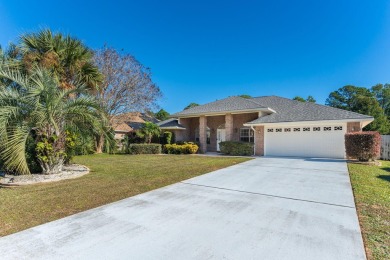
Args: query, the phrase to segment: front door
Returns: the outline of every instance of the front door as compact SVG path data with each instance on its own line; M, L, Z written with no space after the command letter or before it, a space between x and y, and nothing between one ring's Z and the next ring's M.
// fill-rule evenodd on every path
M219 143L222 142L226 141L226 134L225 129L217 129L217 151L220 151L220 148Z

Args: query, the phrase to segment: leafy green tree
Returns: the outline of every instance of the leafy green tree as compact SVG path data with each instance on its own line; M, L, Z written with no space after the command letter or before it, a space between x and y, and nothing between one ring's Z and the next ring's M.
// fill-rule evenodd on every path
M60 83L52 73L36 67L28 76L18 71L0 67L0 76L14 83L0 88L0 157L4 164L4 168L17 174L30 174L26 158L26 152L27 140L33 138L36 144L35 150L38 163L45 174L57 173L62 170L62 166L66 158L66 150L73 141L73 137L68 133L81 134L88 130L89 134L100 132L106 120L101 112L98 102L92 97L87 94L83 86L76 85L71 89L59 89ZM69 99L69 95L76 94L75 98Z
M169 113L163 109L160 109L156 114L155 112L155 116L154 114L155 118L156 118L162 121L168 119L170 114L171 113Z
M384 112L379 103L374 95L370 90L366 88L347 85L335 91L331 92L327 100L326 101L326 105L342 109L351 111L362 114L373 116L376 119L365 128L367 130L373 130L378 131L382 134L386 134L390 132L390 125L388 120Z
M186 110L200 105L197 103L191 102L193 103L191 103L187 106L183 109Z
M307 101L303 98L299 96L295 96L293 99L294 100L302 102L306 102Z
M371 88L371 91L379 103L379 104L384 111L387 117L390 118L390 84L377 84Z
M160 130L159 126L151 122L146 122L141 129L136 132L137 136L141 138L145 138L145 143L146 141L149 145L150 144L153 136L157 136L160 134Z
M294 100L302 102L307 102L316 103L316 101L313 96L309 95L305 100L304 98L299 96L296 96L292 99Z
M25 34L20 37L20 42L15 48L14 55L20 62L23 69L28 73L33 72L35 67L38 66L46 69L53 73L59 80L61 89L68 89L75 88L77 85L82 84L94 90L102 80L102 75L94 64L92 59L94 53L79 40L68 35L64 35L60 33L53 33L50 29L45 29L34 33Z
M309 95L306 100L306 102L316 103L316 101L314 97L310 95Z
M337 90L330 93L325 103L326 105L346 110L357 112L359 104L357 104L357 97L361 96L372 97L373 97L371 92L366 88L362 87L358 87L351 85L347 85Z
M248 99L252 98L252 96L247 94L243 94L241 95L238 96L244 98Z

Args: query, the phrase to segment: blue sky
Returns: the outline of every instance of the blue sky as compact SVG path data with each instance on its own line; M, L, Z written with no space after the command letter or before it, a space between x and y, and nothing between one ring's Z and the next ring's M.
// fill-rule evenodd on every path
M163 91L164 96L159 102L162 107L171 113L179 111L190 102L205 103L233 95L248 94L253 96L274 95L288 97L313 95L319 103L324 103L330 92L348 84L369 87L378 83L390 83L390 1L342 1L200 1L99 1L32 1L2 0L0 4L0 44L4 46L13 41L22 33L48 27L55 31L65 32L81 39L92 48L99 48L106 44L132 54L153 71L153 78Z

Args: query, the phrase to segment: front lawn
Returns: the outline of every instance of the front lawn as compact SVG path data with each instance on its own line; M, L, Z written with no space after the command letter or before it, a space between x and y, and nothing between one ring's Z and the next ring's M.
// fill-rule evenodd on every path
M386 161L382 161L382 167L365 165L351 164L348 165L360 223L366 248L368 259L390 259L390 162Z
M78 156L73 161L90 167L91 173L79 178L57 182L12 188L0 188L0 237L19 231L96 207L158 188L209 172L249 160L245 158L193 156L162 155L102 155Z

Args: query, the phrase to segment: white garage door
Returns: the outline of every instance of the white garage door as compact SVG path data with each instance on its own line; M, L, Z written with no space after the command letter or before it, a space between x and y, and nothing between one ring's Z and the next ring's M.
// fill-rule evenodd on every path
M339 125L327 125L287 126L265 127L265 155L272 156L294 156L311 157L334 158L345 158L345 153L344 136L346 132L346 124L341 124Z

